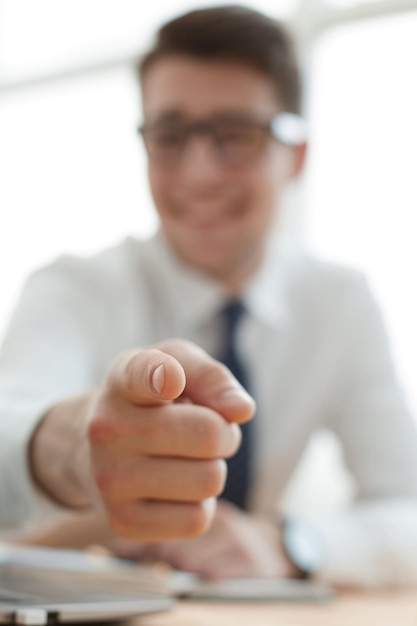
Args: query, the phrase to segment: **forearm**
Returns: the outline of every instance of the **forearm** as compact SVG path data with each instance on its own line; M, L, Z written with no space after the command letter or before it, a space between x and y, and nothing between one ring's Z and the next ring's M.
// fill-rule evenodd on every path
M64 506L80 509L90 507L91 499L87 486L88 468L86 464L88 459L86 430L87 418L92 392L79 397L62 401L51 408L40 422L31 439L29 450L29 462L33 480L46 495Z

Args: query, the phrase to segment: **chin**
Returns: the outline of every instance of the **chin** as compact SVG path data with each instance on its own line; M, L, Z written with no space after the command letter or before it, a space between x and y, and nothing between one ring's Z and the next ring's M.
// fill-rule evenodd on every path
M216 257L201 255L199 255L190 255L185 259L188 264L193 267L214 276L222 275L227 267L228 267L232 264L230 259L225 259Z
M242 266L242 254L237 250L232 249L228 245L225 249L213 249L203 250L201 248L186 251L182 248L183 252L182 257L188 265L206 274L219 281L227 281L233 274L240 273Z
M229 264L233 255L230 254L230 247L228 247L227 251L218 247L199 245L198 241L188 246L180 243L175 245L178 255L189 265L197 269L209 272L209 273L216 272L222 267Z

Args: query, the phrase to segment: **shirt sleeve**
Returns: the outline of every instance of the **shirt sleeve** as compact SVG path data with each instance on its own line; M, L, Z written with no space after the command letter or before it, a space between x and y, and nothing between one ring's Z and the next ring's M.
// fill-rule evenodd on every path
M348 509L333 515L316 516L313 522L320 531L324 541L326 560L321 576L332 583L347 585L375 586L417 584L417 432L416 423L407 406L405 393L397 379L389 344L380 312L364 280L360 278L344 302L340 320L342 324L344 340L343 356L341 360L341 381L330 425L342 443L346 463L357 483L357 501Z
M28 465L28 448L31 437L40 420L51 406L59 400L83 392L95 382L96 374L95 356L100 322L88 289L83 288L83 277L77 277L77 269L65 267L65 263L58 264L37 272L29 279L7 332L0 356L0 527L14 529L26 525L43 514L46 502L37 492L32 482ZM74 278L79 279L80 287L74 288Z

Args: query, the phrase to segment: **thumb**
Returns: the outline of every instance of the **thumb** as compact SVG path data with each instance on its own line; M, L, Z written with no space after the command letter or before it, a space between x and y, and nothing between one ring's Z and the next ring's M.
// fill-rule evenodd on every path
M148 405L157 404L176 399L183 391L186 383L184 369L174 357L157 349L139 349L126 351L119 356L113 364L107 376L107 382L111 391L133 404L140 405Z

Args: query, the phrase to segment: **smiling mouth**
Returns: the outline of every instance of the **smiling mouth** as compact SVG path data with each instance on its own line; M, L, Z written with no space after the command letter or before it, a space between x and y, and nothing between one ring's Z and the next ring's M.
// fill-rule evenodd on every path
M229 223L231 219L227 219L221 218L223 219L211 220L192 220L188 221L188 224L193 230L206 232L215 231L225 227L228 221Z
M183 225L195 231L206 232L213 232L228 228L226 227L234 226L236 221L241 213L240 211L224 211L215 215L196 216L192 214L184 215L181 217Z
M178 203L173 214L174 217L181 219L184 223L197 228L208 229L213 229L219 226L224 225L233 220L242 216L245 212L245 208L241 202L237 202L231 203L226 206L219 206L219 203L211 202L204 204L196 205L192 203Z

